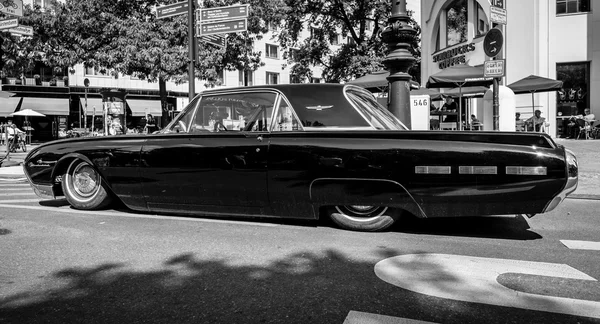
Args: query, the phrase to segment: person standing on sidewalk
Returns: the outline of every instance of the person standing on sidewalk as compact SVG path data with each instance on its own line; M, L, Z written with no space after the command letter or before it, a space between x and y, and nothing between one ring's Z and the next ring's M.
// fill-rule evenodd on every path
M17 142L18 138L19 135L25 133L25 132L21 130L14 124L13 124L12 120L8 120L7 128L8 138L9 148L10 152L15 150L15 146Z

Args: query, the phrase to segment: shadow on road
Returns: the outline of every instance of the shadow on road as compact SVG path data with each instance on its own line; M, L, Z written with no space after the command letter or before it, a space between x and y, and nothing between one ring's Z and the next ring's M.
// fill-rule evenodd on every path
M420 219L412 217L401 220L393 230L400 232L416 234L424 234L471 237L493 238L515 240L532 240L541 239L542 236L530 230L530 226L522 215L515 217L471 217Z
M404 290L380 280L374 273L374 263L353 261L353 257L328 249L317 254L310 252L295 253L266 265L236 265L229 261L212 259L200 260L190 253L177 255L156 266L156 270L143 272L132 269L125 263L110 263L88 268L66 268L47 278L48 283L41 286L58 288L33 288L29 291L0 299L0 322L4 324L15 323L337 323L341 324L350 310L442 323L520 322L543 323L573 321L572 317L555 314L446 300ZM437 264L427 265L429 275L441 278L446 285L458 279ZM402 254L403 251L386 249L378 256L382 259Z

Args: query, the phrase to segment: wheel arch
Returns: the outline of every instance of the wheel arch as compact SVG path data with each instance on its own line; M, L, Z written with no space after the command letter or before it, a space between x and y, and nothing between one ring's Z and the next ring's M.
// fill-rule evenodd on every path
M56 181L57 177L62 177L67 171L72 162L76 160L81 160L91 165L97 171L99 171L96 165L86 156L80 153L69 153L59 159L53 169L51 179L53 179L53 190L56 196L64 196L60 182ZM106 184L106 188L111 196L115 197L115 196L110 185L106 180L106 179L101 172L97 172L102 179L102 181Z
M309 194L310 200L315 208L320 211L323 207L339 205L371 205L386 206L404 210L418 217L423 218L427 217L423 210L404 186L396 181L387 179L345 178L320 178L312 181L309 187Z

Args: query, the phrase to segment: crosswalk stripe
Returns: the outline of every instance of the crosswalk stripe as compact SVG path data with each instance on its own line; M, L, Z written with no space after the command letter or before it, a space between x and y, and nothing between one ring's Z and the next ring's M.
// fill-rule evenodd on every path
M405 318L382 315L370 313L355 311L350 311L347 316L343 323L344 324L362 324L366 323L379 324L435 324L432 322L422 321L418 320L414 320Z
M0 203L22 203L35 202L39 202L43 199L39 198L35 198L33 199L14 199L0 200Z
M591 250L600 251L600 242L591 241L569 240L560 240L560 242L568 248L570 249L587 250Z

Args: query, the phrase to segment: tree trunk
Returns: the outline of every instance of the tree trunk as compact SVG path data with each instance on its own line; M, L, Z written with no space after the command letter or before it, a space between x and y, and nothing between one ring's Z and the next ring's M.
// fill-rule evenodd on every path
M169 115L167 98L166 81L166 80L161 77L159 79L159 92L161 104L161 108L162 113L161 116L161 122L160 127L163 128L168 124L169 120Z

